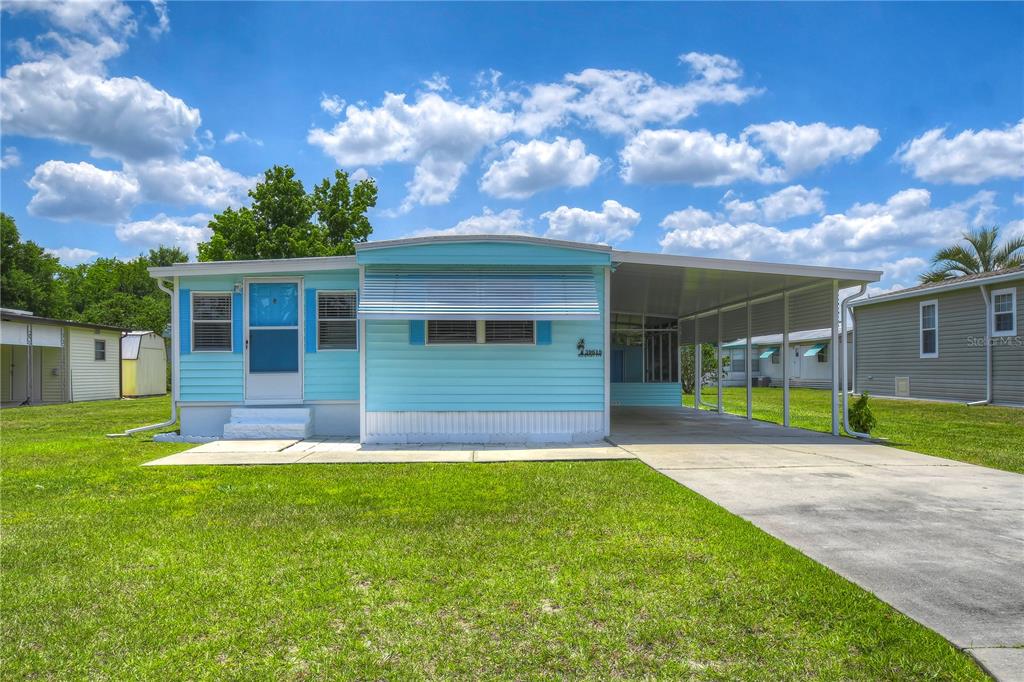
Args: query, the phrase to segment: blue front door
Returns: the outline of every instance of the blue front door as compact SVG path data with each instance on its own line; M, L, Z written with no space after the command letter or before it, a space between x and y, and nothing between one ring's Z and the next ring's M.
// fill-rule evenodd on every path
M247 284L246 400L265 402L294 402L302 399L300 328L300 284L297 280L254 281Z

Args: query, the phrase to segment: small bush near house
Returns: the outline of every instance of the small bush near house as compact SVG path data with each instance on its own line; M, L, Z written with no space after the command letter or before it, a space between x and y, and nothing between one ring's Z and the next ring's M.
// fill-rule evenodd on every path
M877 421L868 403L869 399L868 393L863 392L857 400L850 406L849 420L850 426L856 431L864 433L870 433L873 428L877 425Z

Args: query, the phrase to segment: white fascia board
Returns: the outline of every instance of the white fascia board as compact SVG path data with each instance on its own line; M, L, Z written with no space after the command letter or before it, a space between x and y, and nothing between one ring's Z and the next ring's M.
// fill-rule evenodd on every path
M941 293L963 289L975 288L1009 281L1019 280L1024 281L1024 272L1012 272L985 278L980 278L962 282L956 282L945 285L940 285L923 289L917 289L910 291L899 291L857 301L850 303L849 308L860 307L902 299L922 297L930 297L937 293Z
M883 271L815 266L700 257L613 250L612 255L613 263L629 263L645 265L656 265L702 269L772 274L870 282L880 281Z
M182 263L164 267L151 267L147 270L153 278L179 276L251 274L304 273L308 272L350 269L357 268L354 256L332 256L328 257L319 257L238 261Z
M363 242L355 244L356 252L375 249L418 244L464 242L468 243L481 242L526 243L607 253L612 251L610 246L599 244L593 244L562 240L550 239L525 235L442 235Z

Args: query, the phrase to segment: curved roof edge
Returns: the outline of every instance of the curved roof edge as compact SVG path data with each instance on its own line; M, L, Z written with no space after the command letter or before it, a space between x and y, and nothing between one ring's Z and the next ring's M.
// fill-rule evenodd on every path
M472 243L481 242L506 242L523 243L608 253L612 251L611 246L552 239L526 235L493 235L482 234L478 235L440 235L404 238L364 242L355 245L355 250L359 251L410 245L436 243L468 242Z

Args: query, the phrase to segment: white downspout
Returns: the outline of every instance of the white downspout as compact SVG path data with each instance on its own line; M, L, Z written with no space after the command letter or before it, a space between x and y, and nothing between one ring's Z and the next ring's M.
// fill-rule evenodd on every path
M178 327L177 303L175 297L175 292L166 286L167 280L157 280L158 288L168 294L171 298L172 307L171 326L171 350L172 372L171 411L169 419L161 423L132 428L120 433L107 434L107 437L116 438L129 436L136 433L164 428L172 426L177 422L177 413L176 409L178 397L177 367L178 363L178 347L176 340L179 332Z
M866 290L866 284L861 284L858 291L844 298L841 305L840 330L840 342L842 349L841 359L842 365L842 405L843 427L847 434L859 438L871 438L870 434L854 431L849 425L849 399L848 382L849 364L848 353L849 347L847 323L848 308L850 301L863 295Z
M979 287L985 304L985 314L986 318L985 325L986 367L986 392L984 400L978 401L968 402L967 406L976 406L990 404L992 401L992 345L991 341L992 323L992 315L990 294L984 283Z

